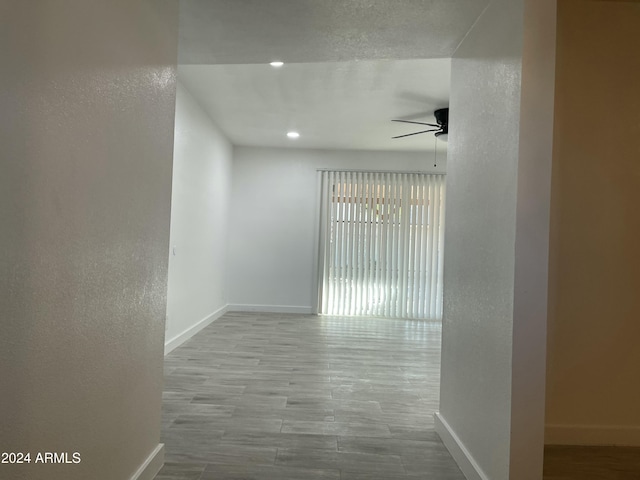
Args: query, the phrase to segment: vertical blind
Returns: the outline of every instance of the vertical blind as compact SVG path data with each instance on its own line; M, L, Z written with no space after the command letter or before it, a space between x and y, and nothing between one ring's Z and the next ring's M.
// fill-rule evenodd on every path
M319 313L333 315L365 315L404 318L442 319L442 272L445 181L443 175L412 173L361 172L356 171L320 171L319 175L321 187Z

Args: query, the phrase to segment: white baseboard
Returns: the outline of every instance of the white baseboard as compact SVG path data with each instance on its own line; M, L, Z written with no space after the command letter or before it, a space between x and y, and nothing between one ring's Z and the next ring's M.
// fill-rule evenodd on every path
M565 425L547 424L545 427L545 444L549 445L618 446L627 446L640 447L640 426L618 426L596 425Z
M439 413L434 413L435 430L454 459L465 476L467 480L489 480L487 476L482 470L465 446L447 422Z
M228 304L228 310L235 312L254 312L277 313L307 314L312 314L312 306L300 306L278 305L264 305L242 304Z
M159 444L138 469L131 478L131 480L153 480L164 464L164 444Z
M169 340L165 342L164 354L166 355L179 346L188 340L200 331L225 314L228 310L228 306L225 305L196 323L181 333Z

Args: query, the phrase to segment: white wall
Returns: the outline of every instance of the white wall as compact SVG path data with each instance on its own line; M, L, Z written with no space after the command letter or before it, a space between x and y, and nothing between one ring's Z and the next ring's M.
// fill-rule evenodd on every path
M546 310L549 194L553 108L555 1L525 2L510 0L494 0L457 50L452 61L452 82L444 275L445 279L440 408L436 428L469 479L514 480L541 480L544 413Z
M444 172L446 159L439 153L438 166L434 168L433 153L368 152L236 147L234 153L228 263L229 302L233 308L301 312L311 312L314 294L314 277L317 210L317 168L423 171Z
M165 340L167 351L177 346L224 312L227 304L226 279L226 249L232 161L232 146L184 86L178 82L176 112L171 216L171 251L169 255L169 276L167 306L167 328Z
M488 10L459 49L452 61L452 91L450 103L449 166L448 172L447 219L445 230L444 297L440 414L466 447L489 480L504 480L508 478L510 432L511 372L516 195L521 45L522 34L517 21L506 32L501 23L505 20ZM508 18L517 18L518 2L513 2Z
M178 2L159 0L1 2L0 87L0 226L0 317L3 329L0 338L0 450L7 452L79 452L80 464L32 464L0 465L0 478L16 480L130 480L147 459L152 461L145 478L152 478L162 462L160 434L164 321L166 296L178 24Z

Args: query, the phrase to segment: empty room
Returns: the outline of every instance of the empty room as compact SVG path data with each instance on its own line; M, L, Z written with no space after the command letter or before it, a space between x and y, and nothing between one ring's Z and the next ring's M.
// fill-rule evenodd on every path
M419 33L431 15L389 5L352 8L302 5L216 2L208 4L182 4L173 172L162 441L165 446L165 466L156 479L271 478L411 478L428 473L453 480L465 478L434 430L434 413L438 410L442 301L448 119L451 61L442 55L456 45L481 11L478 7L445 12L457 26L406 49L407 36L395 37L401 25ZM332 47L329 42L339 37L345 40ZM379 34L381 24L394 31ZM332 9L335 21L325 20ZM429 51L416 47L427 42Z
M467 388L485 390L485 400L508 408L507 384L496 385L457 366L458 354L444 373L446 408L440 413L442 317L447 286L444 276L446 259L453 268L448 280L455 292L465 292L475 280L475 268L510 268L497 259L510 249L505 240L496 239L510 224L496 225L496 218L509 219L513 170L508 151L486 152L487 162L466 167L469 186L457 185L459 202L466 194L488 195L463 212L454 204L453 228L464 229L446 238L449 158L447 150L453 87L465 97L471 93L463 70L452 86L452 58L482 15L490 17L483 2L433 3L420 9L411 2L188 2L181 3L161 442L165 445L165 464L157 478L322 478L322 479L466 478L449 450L458 441L446 416L449 406L466 409L453 382L465 382ZM464 362L491 363L492 376L509 375L510 344L494 338L510 331L509 279L497 271L473 295L486 291L488 304L477 303L473 315L487 316L479 332L494 345L480 350L468 347ZM501 115L514 115L503 90L490 83L494 104L488 112L471 112L461 97L451 122L495 123L507 136L517 136L518 122L505 122ZM499 478L499 461L477 468ZM500 455L500 447L487 446L488 457ZM504 156L505 165L493 164L487 159ZM451 242L455 253L448 259L447 244ZM461 304L451 295L451 311Z
M1 223L0 354L0 478L12 480L345 479L574 480L639 478L638 301L638 105L640 8L637 1L543 0L40 0L0 2L2 69L0 80Z

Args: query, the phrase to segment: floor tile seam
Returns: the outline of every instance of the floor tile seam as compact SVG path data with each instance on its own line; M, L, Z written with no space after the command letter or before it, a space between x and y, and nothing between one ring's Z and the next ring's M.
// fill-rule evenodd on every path
M207 462L204 467L202 471L197 480L202 480L203 477L208 465L211 463Z
M401 464L405 473L405 475L408 475L409 473L407 469L407 465L405 464L405 460L404 456L400 455L400 458Z

